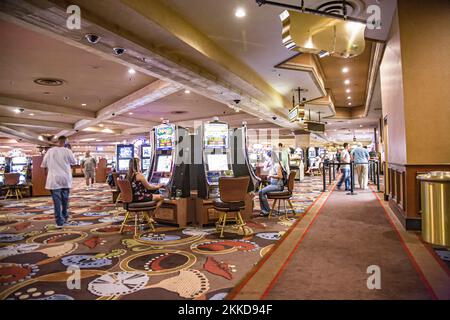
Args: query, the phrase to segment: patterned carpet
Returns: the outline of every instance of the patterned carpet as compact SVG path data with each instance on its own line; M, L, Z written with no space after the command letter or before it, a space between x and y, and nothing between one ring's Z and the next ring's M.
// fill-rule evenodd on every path
M225 232L225 238L220 239L215 229L190 227L183 229L156 224L156 232L144 231L135 239L131 231L120 236L119 228L124 212L111 203L111 193L106 184L97 184L95 190L87 191L83 188L83 179L75 179L70 201L71 225L59 230L54 228L53 206L50 197L30 198L18 201L14 200L0 201L0 299L28 300L115 299L223 299L228 293L272 247L289 228L295 220L283 221L275 217L270 219L256 216L246 224L254 233L249 236L240 235L237 230L230 229ZM321 177L307 177L304 181L296 183L293 203L299 217L321 193ZM80 282L74 280L79 274ZM257 214L259 204L255 202Z

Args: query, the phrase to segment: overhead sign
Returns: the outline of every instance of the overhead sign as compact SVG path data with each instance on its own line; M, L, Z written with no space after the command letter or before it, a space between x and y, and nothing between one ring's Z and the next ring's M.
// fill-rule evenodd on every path
M288 115L289 121L294 122L298 120L299 116L299 110L298 106L290 110Z

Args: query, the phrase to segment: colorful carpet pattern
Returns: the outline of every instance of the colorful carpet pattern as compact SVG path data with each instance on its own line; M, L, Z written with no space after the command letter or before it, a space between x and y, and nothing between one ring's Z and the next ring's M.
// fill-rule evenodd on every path
M70 200L71 223L63 229L55 229L51 197L30 198L21 200L0 200L0 299L24 300L123 299L203 299L219 300L224 299L228 293L274 245L296 220L279 220L276 216L270 219L257 216L259 203L255 201L255 217L246 223L253 233L246 237L230 227L225 233L225 237L221 239L214 227L208 228L190 227L183 229L158 224L155 231L142 230L138 237L133 237L133 232L119 233L119 228L124 214L123 209L112 204L111 193L106 184L99 184L91 191L84 190L82 179L76 179ZM321 177L307 177L304 181L296 183L293 201L298 219L321 193Z

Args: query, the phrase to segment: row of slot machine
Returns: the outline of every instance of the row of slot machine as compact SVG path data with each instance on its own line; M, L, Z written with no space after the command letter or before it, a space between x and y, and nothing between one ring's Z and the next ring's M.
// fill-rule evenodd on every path
M31 175L31 158L22 156L18 157L6 157L0 156L0 186L3 186L5 184L4 179L4 173L20 173L19 183L23 184L27 182Z
M229 177L250 176L250 182L249 191L254 189L259 181L249 161L247 145L247 128L244 126L240 128L230 128L227 123L216 120L202 124L193 135L187 129L170 123L165 123L154 128L151 132L150 144L144 144L140 146L141 169L146 175L149 182L163 186L160 191L162 195L168 198L189 197L191 190L197 190L199 197L206 199L218 197L218 182L220 177L225 176ZM135 155L134 145L117 145L117 169L119 173L125 174L128 170L130 161Z

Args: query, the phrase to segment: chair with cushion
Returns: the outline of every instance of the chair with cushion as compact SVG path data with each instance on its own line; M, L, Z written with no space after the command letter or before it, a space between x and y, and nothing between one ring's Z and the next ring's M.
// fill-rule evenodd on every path
M291 199L293 194L296 172L297 171L291 171L288 178L287 190L280 191L276 191L267 193L267 198L273 200L274 200L271 210L269 214L269 219L272 215L278 202L278 212L280 212L280 204L283 200L284 208L284 219L288 219L288 210L286 210L286 203L287 201L295 217L295 210L291 202Z
M145 224L149 225L152 230L155 231L153 218L150 216L150 212L152 212L156 209L157 203L156 201L142 202L132 202L133 196L132 189L130 181L126 179L125 180L117 179L117 185L121 193L121 197L123 204L123 206L126 211L125 218L121 226L120 233L122 233L125 226L131 226L126 223L133 217L130 217L134 215L134 235L137 236L139 214L142 214L143 220L148 222L143 224L139 224L140 226Z
M121 193L117 182L119 178L119 173L115 172L112 173L112 174L115 185L115 189L112 190L113 196L113 202L117 205L121 200Z
M18 201L19 198L23 198L21 191L21 188L19 184L20 180L20 173L5 173L4 175L4 179L5 185L7 192L5 196L5 200L9 197L14 197L14 195Z
M242 228L243 233L246 234L245 223L241 215L241 211L245 209L245 200L250 180L249 176L235 178L229 177L223 177L219 178L219 189L220 197L213 202L214 209L220 213L219 219L216 224L216 227L219 232L220 229L220 237L222 238L227 221L235 221L235 228ZM227 220L227 215L234 212L234 218L231 220Z

